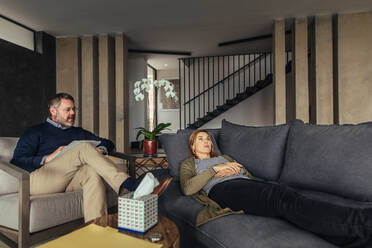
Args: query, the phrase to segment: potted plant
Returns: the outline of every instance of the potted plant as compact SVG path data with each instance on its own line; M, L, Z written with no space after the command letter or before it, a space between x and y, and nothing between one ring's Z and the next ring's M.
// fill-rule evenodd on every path
M136 137L137 141L141 142L140 143L140 149L141 149L143 145L144 148L144 154L151 155L156 154L157 152L157 142L158 138L157 135L161 134L162 131L169 128L168 127L172 124L170 123L160 123L151 131L144 129L146 128L140 127L136 128L138 131ZM139 141L139 138L142 134L145 138Z

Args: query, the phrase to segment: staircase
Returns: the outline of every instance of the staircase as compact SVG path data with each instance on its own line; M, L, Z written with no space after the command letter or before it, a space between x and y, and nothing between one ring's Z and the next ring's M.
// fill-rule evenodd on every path
M268 86L273 82L272 67L272 57L271 53L260 53L258 54L230 55L231 56L215 56L192 58L186 58L180 59L179 69L180 79L180 86L179 91L181 109L180 114L180 129L190 128L191 129L197 129L234 106ZM286 58L286 73L291 72L291 53L288 52Z

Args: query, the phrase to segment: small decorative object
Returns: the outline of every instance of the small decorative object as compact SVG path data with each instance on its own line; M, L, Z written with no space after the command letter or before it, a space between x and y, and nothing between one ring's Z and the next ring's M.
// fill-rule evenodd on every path
M137 199L133 199L133 192L123 195L118 198L118 229L132 232L136 233L143 234L154 226L158 223L158 195L154 194L145 195Z
M161 233L159 233L155 232L155 233L150 234L148 238L149 241L152 242L160 242L158 241L162 240L163 237Z
M157 142L158 138L157 135L161 134L162 131L169 128L168 127L172 124L170 123L160 123L151 131L144 129L146 128L141 127L135 128L138 129L138 130L136 138L138 142L139 137L142 135L144 136L144 139L140 141L140 149L141 149L143 145L144 149L144 154L151 155L156 154L157 152Z
M167 98L172 98L176 101L178 101L178 97L176 95L174 91L174 84L170 82L167 80L161 79L163 80L156 80L152 82L152 80L148 79L142 79L142 80L135 82L134 87L135 85L134 93L136 102L137 101L143 101L144 99L144 92L149 92L152 87L160 88L163 87L165 94Z

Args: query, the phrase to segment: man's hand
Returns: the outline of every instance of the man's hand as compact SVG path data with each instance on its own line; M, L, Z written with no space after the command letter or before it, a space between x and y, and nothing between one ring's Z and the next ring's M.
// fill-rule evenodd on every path
M241 169L243 166L240 164L236 162L225 162L227 163L220 164L213 167L216 172L217 172L215 176L213 176L217 178L220 177L225 177L230 176L234 174L238 175L239 174Z
M101 154L104 154L105 151L103 149L96 147L97 152Z
M53 153L49 154L45 159L44 164L48 163L52 158L53 158L65 148L65 146L60 146L60 147L56 149Z

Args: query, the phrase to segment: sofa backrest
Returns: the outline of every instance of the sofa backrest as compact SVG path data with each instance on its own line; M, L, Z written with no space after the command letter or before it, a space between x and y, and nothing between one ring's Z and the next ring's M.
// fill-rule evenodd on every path
M10 161L13 155L14 150L16 145L19 138L15 137L0 137L0 160L2 160L8 162Z
M284 158L286 142L288 134L289 125L268 126L254 127L256 126L245 126L236 124L223 120L219 138L219 147L222 153L230 156L245 167L250 172L256 177L270 181L277 181L279 177L282 167Z
M179 178L180 170L180 166L182 162L186 159L190 157L190 151L188 143L189 143L189 138L191 133L195 130L189 129L184 129L186 130L181 130L176 133L178 134L163 134L160 136L160 140L164 148L165 152L167 156L168 166L169 172L172 177ZM219 129L206 129L211 134L213 143L217 153L220 154L217 143L218 143Z
M315 125L305 124L300 121L296 121L291 124L288 138L284 166L279 181L294 187L325 192L361 201L372 201L372 124L370 123L355 125Z

